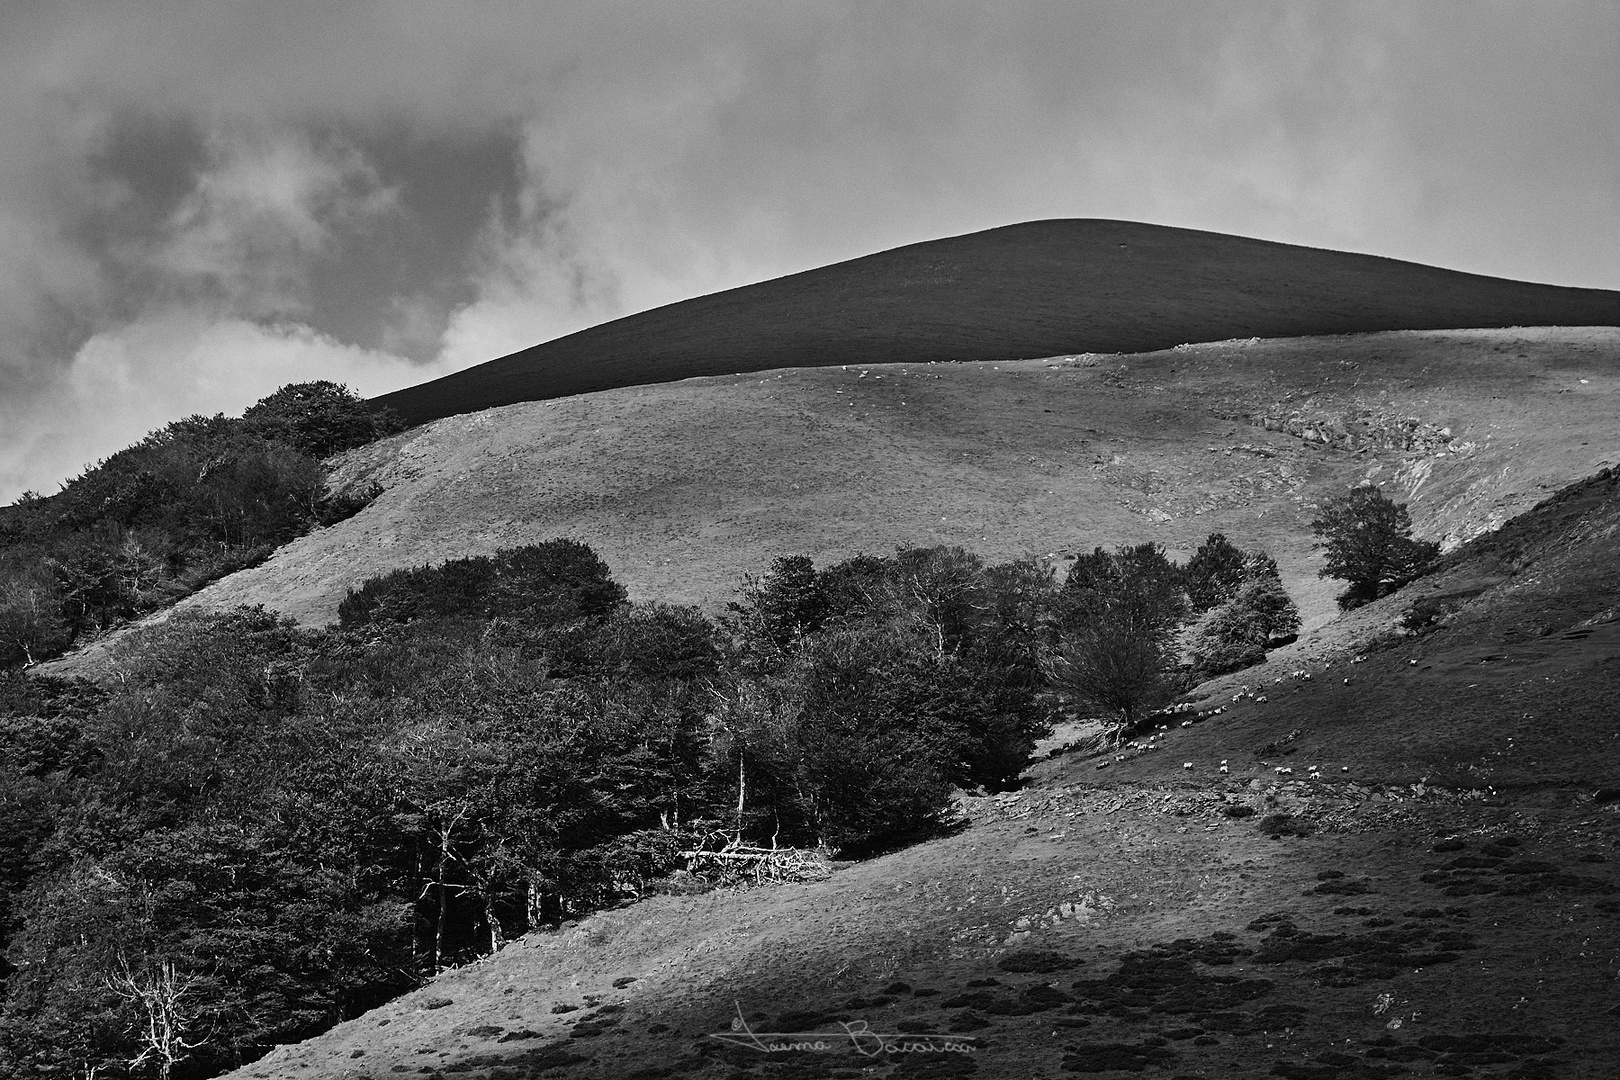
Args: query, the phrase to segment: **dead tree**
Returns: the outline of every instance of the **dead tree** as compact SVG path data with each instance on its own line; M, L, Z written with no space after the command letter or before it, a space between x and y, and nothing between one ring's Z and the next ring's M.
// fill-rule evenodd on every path
M136 1021L141 1051L128 1061L131 1068L139 1068L150 1063L155 1064L160 1080L167 1080L174 1066L185 1059L190 1051L202 1045L205 1039L187 1039L187 1029L197 1016L197 1010L185 1000L198 980L194 977L179 977L172 961L162 961L156 972L138 977L130 970L127 960L121 960L119 971L107 977L106 985L117 996L136 1005L144 1015L144 1021Z

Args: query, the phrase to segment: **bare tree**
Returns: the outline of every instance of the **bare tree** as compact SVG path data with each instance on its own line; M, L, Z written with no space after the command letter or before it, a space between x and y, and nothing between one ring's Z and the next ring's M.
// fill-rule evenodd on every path
M1102 710L1117 718L1114 733L1116 742L1144 713L1174 697L1177 689L1170 675L1174 657L1161 636L1132 632L1132 628L1104 624L1070 632L1044 666L1049 682L1058 693L1076 705Z
M433 970L436 975L444 969L444 937L451 891L464 892L469 886L448 881L451 863L462 861L455 847L458 831L471 812L471 807L466 802L446 799L427 807L432 820L436 854L433 877L425 883L420 899L425 899L430 890L436 891L437 897L433 959Z
M185 1059L190 1051L204 1044L205 1039L187 1039L187 1028L197 1019L198 1009L186 1001L198 978L178 976L174 962L163 960L155 971L137 976L130 968L127 959L120 958L120 970L107 977L106 985L117 996L136 1005L144 1015L144 1020L136 1023L141 1051L128 1061L132 1069L154 1064L161 1080L167 1080L174 1066Z

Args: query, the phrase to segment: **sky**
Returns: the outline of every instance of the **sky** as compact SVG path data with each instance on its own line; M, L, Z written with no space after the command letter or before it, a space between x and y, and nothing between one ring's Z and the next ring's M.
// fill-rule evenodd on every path
M240 411L284 383L329 378L370 396L445 374L624 314L905 244L1037 218L1124 218L1381 255L1519 279L1620 290L1620 7L1611 0L1239 1L588 0L318 0L76 3L5 0L0 19L0 504L29 489L48 494L96 461L180 416Z

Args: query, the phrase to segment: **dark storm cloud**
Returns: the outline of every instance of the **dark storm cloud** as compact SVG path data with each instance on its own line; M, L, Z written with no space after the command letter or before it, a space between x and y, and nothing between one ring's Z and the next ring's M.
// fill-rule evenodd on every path
M327 375L376 393L640 308L921 239L1050 215L1126 217L1390 255L1486 273L1612 288L1620 284L1620 10L1607 3L830 3L376 3L9 4L0 15L0 62L8 74L0 137L0 498L53 481L186 410L238 409L283 381Z

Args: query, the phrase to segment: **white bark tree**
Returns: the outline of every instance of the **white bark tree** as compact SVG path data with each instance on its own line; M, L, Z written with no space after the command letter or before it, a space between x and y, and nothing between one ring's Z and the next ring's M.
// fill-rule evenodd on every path
M199 979L179 975L173 961L163 960L155 971L135 975L126 960L121 960L120 970L106 978L107 987L119 997L134 1004L145 1018L135 1023L141 1048L139 1053L128 1061L132 1069L155 1066L159 1080L167 1080L174 1066L185 1059L190 1051L203 1044L205 1039L188 1039L188 1029L198 1016L197 1009L186 1000Z

